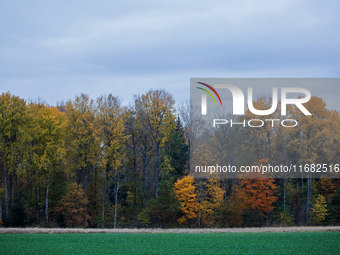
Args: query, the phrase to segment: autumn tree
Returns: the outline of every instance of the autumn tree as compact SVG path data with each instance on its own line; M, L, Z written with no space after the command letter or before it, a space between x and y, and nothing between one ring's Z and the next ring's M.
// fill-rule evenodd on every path
M271 212L275 208L273 204L277 199L275 195L277 188L276 184L274 183L274 179L263 178L261 179L244 178L241 180L242 190L241 190L243 197L243 201L248 208L260 210L258 211L263 212Z
M98 214L102 204L102 190L98 183L102 182L105 176L103 167L101 163L103 155L101 152L101 141L98 133L100 130L97 125L96 118L96 109L94 103L94 101L84 94L79 95L73 102L69 101L66 106L66 113L68 120L68 136L66 141L66 145L68 149L68 170L72 180L75 178L77 185L82 184L84 191L84 196L87 200L89 194L91 197L89 201L90 208L93 214ZM87 219L88 209L88 204L85 202L85 216L85 220Z
M133 222L135 222L137 218L138 207L146 207L147 197L145 183L148 183L142 178L146 176L144 171L147 167L142 163L142 154L141 145L142 141L141 128L137 123L135 111L131 105L125 112L124 117L124 127L125 133L128 137L126 143L126 161L127 175L129 179L127 186L133 196L130 206L132 207L131 217ZM139 199L141 195L141 197L145 199ZM143 193L143 186L145 191ZM146 162L148 161L146 158Z
M202 202L201 203L201 221L204 227L211 227L215 225L218 218L224 197L224 191L222 187L221 186L221 181L218 179L210 179L206 180L205 185Z
M172 95L164 90L158 89L160 90L149 90L146 94L135 96L134 105L135 106L136 118L142 127L143 133L142 137L143 149L144 173L144 193L147 189L147 169L150 164L149 157L149 153L151 149L154 156L153 173L153 183L154 197L158 197L158 185L159 173L161 162L161 148L168 137L173 127L174 121L174 101ZM147 197L145 193L145 201Z
M45 201L45 220L46 226L49 222L48 212L49 206L49 196L50 184L57 172L64 171L64 163L65 151L64 140L66 124L66 118L65 114L60 112L57 108L44 105L31 103L29 106L31 115L33 114L32 118L34 123L31 135L32 146L31 147L31 152L33 157L32 164L32 168L35 172L34 178L36 183L46 188Z
M59 219L59 220L64 221L67 227L75 227L83 225L87 226L86 225L86 217L88 217L85 211L85 206L88 202L84 195L84 191L81 186L75 183L69 185L67 193L61 200L55 209L55 213Z
M320 178L316 185L317 189L318 189L319 193L329 200L331 200L338 187L338 184L336 179L326 178Z
M9 220L9 181L13 179L12 185L14 185L17 174L16 170L17 170L23 159L22 154L23 152L22 147L26 140L25 134L28 117L26 109L26 104L24 100L12 95L9 93L3 93L0 97L0 150L1 176L3 176L4 190L5 218ZM12 187L12 192L11 197L13 198L14 187ZM1 204L1 197L0 202Z
M260 126L265 123L262 127L258 128L245 128L243 136L246 140L247 145L251 148L252 155L256 157L252 159L255 161L259 160L262 158L267 158L270 160L272 159L272 155L274 135L274 128L278 124L274 124L274 122L267 122L266 119L278 119L277 113L269 114L260 116L253 113L248 109L246 113L243 117L246 121L254 119L258 119L252 122L251 125ZM273 102L272 97L265 97L263 96L258 98L252 102L252 107L258 110L270 110L273 106L275 109L278 105L272 105L276 102Z
M214 156L215 162L221 166L228 165L235 165L236 161L236 152L237 144L241 144L243 135L239 132L239 127L231 128L227 125L216 125L215 127L211 126L210 131L212 137L209 139L210 143L209 149ZM216 119L226 119L236 121L236 118L232 115L224 110L217 109L208 117L210 117L209 121L212 122ZM224 193L224 198L231 195L232 191L232 186L233 182L231 177L224 173L221 174L222 181Z
M226 224L229 227L241 227L243 223L243 215L245 207L244 203L242 203L242 197L240 191L240 186L238 185L234 185L233 190L233 191L230 197L229 196L225 202L225 205L221 204L227 208L224 210L223 206L221 210L225 211ZM223 217L222 216L221 221L223 221Z
M328 215L328 210L326 200L324 196L320 194L319 194L316 199L316 200L311 209L312 219L311 219L314 224L319 225L323 223Z
M297 179L290 179L288 174L281 179L263 178L257 179L244 175L242 179L234 179L222 174L201 173L192 177L187 176L190 166L236 165L267 165L300 165L315 163L338 164L340 157L340 118L337 111L329 111L321 98L313 97L305 105L313 116L305 116L295 105L288 105L286 118L298 120L298 125L293 128L286 128L278 125L279 121L280 103L276 114L257 117L249 111L239 119L216 110L216 118L231 118L240 123L233 129L228 125L218 125L213 129L209 117L202 119L199 108L189 119L190 109L198 107L187 102L175 110L173 96L163 90L151 90L136 96L129 106L121 106L120 99L111 95L98 97L96 101L83 94L66 104L61 103L55 108L39 101L30 103L7 93L0 96L0 218L5 226L39 226L43 221L51 227L64 226L117 227L138 227L142 225L152 227L196 226L201 227L225 227L260 226L271 224L271 219L277 225L336 224L340 223L340 192L338 179L326 179L300 173ZM265 110L272 107L272 98L261 97L252 102L254 109ZM256 128L243 127L242 122L259 118L265 122L265 126ZM273 124L265 119L278 119ZM192 159L188 159L190 145ZM253 125L261 124L252 120Z
M313 96L305 105L312 115L313 116L305 116L298 110L295 111L295 117L300 120L299 126L301 137L301 143L299 149L300 153L300 157L299 164L311 163L316 164L320 162L329 163L323 152L322 154L322 149L325 142L324 139L324 135L330 127L330 111L326 109L326 105L322 98L320 98ZM307 197L306 201L307 217L307 223L310 213L310 209L312 202L312 178L309 173L307 176Z
M181 204L181 211L183 215L183 216L178 219L179 224L183 225L187 224L191 221L195 220L197 217L198 208L198 204L197 197L195 193L194 179L188 175L182 178L177 180L174 187L177 197Z
M105 166L105 170L107 185L106 195L107 215L109 214L110 202L109 204L110 190L110 185L114 182L115 205L114 206L115 210L114 217L114 228L116 228L117 214L117 204L119 187L120 177L118 172L122 165L122 163L125 157L125 153L124 148L127 136L124 133L124 129L123 116L124 112L122 107L121 107L119 99L114 97L111 94L106 97L102 96L97 99L97 104L98 112L97 117L98 127L100 131L100 136L102 141L103 159L103 165ZM104 216L104 204L103 209L102 216Z
M248 218L252 218L252 221L256 221L256 218L263 218L265 215L267 218L267 223L269 219L268 216L273 211L275 207L274 202L278 200L277 193L278 188L273 178L241 178L240 181L240 192L241 200L243 204L245 209L249 212ZM268 161L268 159L262 159L257 162L257 165L262 164L266 164Z

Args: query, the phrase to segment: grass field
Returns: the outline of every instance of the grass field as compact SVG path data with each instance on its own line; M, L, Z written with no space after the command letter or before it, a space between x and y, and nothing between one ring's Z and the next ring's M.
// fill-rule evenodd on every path
M0 254L302 254L340 254L340 232L293 232L291 233L203 233L199 234L181 233L113 233L67 234L0 234Z

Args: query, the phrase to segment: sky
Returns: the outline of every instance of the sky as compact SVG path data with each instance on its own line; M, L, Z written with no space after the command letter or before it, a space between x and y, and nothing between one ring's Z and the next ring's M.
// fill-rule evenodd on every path
M28 1L5 0L1 2L0 15L0 92L7 92L25 99L35 100L39 98L52 105L74 98L84 92L92 98L111 93L121 98L124 104L128 104L133 98L133 94L141 94L151 89L163 88L172 94L177 102L189 100L190 92L190 78L206 78L305 77L309 78L322 77L340 78L340 2L336 1L294 0L274 1L270 0L246 1L239 0L209 1L129 0L119 1L105 0L89 1L85 0L51 1L36 0Z

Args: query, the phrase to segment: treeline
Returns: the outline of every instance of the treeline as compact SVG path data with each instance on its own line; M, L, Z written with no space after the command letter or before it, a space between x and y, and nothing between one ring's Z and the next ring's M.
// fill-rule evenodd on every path
M119 98L110 95L98 97L95 101L83 94L73 100L55 107L40 102L28 102L6 92L0 96L0 226L79 227L234 227L280 225L324 225L340 223L340 191L338 179L313 179L309 178L295 179L195 179L189 176L189 144L199 142L190 153L201 153L202 163L237 164L244 162L251 164L317 163L322 162L331 164L340 163L340 118L337 112L327 110L322 100L314 97L308 104L313 116L306 118L295 109L290 109L290 114L300 122L298 127L286 129L280 127L251 129L232 129L222 126L203 134L199 133L194 118L189 122L190 104L176 105L172 95L163 90L150 90L142 95L136 95L129 106L122 106ZM260 97L254 105L257 109L270 107L270 101ZM215 144L215 151L204 151L204 138ZM253 118L249 112L244 118ZM236 137L243 137L242 142L237 141Z

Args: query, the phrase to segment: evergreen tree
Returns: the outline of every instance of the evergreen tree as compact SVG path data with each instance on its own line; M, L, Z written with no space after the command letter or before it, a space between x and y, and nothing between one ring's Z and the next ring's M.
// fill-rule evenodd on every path
M169 170L165 169L161 175L161 179L159 184L158 195L156 198L150 200L147 207L144 211L145 215L147 215L151 220L151 221L155 227L169 227L176 223L178 214L180 210L181 206L176 194L174 191L174 177L171 177Z
M178 178L184 175L184 171L187 170L186 163L188 162L189 156L188 151L189 153L189 147L187 143L185 141L183 128L180 119L178 118L175 122L175 126L171 131L166 144L164 147L163 154L163 159L165 154L167 157L171 159L171 166L173 167L174 171L174 175L177 179Z

